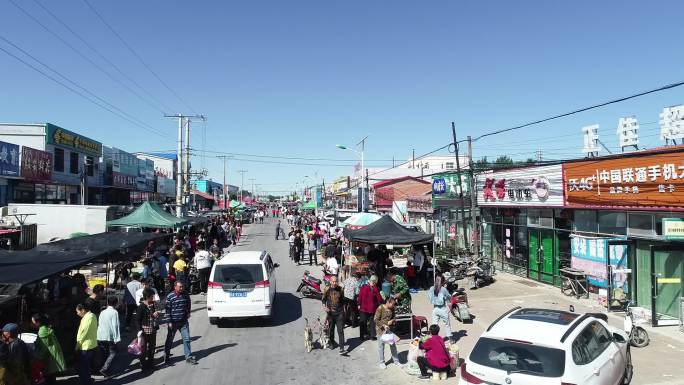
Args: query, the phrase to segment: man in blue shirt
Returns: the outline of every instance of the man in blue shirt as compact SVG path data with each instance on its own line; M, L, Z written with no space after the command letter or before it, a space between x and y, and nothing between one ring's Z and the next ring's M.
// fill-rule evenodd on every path
M193 365L197 364L196 358L192 355L190 343L189 327L190 309L191 304L190 297L184 291L184 286L182 282L176 280L174 290L167 295L165 308L168 321L168 330L165 345L165 351L164 362L170 365L170 352L176 332L180 331L183 343L184 353L186 362Z
M440 320L445 323L445 329L446 335L450 340L452 337L452 333L450 327L450 316L448 306L451 296L447 290L442 286L441 282L442 278L438 276L436 278L434 286L429 289L427 293L429 301L433 305L432 320L432 324L438 325Z

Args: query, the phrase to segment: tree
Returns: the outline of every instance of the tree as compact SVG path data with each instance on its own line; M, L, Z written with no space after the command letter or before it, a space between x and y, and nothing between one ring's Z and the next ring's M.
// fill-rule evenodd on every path
M532 158L526 158L528 159L524 162L529 165L530 164L535 164L536 162L536 160Z
M503 168L511 166L514 164L513 160L509 156L503 155L497 158L494 163L494 168Z
M488 161L486 156L482 158L477 160L474 165L476 170L485 170L491 167L490 162Z

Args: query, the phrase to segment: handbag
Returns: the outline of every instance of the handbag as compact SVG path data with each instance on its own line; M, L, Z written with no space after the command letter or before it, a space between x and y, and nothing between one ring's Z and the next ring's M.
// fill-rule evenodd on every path
M394 345L399 341L399 337L395 334L389 331L386 331L381 337L382 342L386 343L390 345Z
M138 334L136 338L128 345L127 349L129 353L135 356L140 356L145 353L144 352L144 345L143 341L142 332L138 332Z

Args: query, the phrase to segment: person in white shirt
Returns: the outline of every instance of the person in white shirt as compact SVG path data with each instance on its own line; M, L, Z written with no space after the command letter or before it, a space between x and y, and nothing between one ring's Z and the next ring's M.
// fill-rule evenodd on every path
M291 259L294 259L294 251L295 235L294 231L295 230L291 231L288 239L289 245L289 254Z
M335 276L338 274L339 266L337 261L335 257L330 257L326 259L325 266L325 270L330 274Z
M155 301L159 301L159 296L157 291L156 288L152 287L153 280L150 278L146 279L142 279L142 287L136 291L135 296L135 300L139 305L142 298L142 294L144 289L149 288L153 290L154 292L154 297Z
M200 282L200 289L202 294L206 294L209 280L209 277L212 265L212 258L209 252L207 251L204 242L198 245L199 250L194 254L193 262L198 271L198 274Z

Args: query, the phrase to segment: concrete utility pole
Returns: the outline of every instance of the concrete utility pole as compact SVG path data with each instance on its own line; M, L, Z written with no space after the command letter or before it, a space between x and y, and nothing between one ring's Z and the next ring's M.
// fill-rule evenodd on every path
M189 186L185 184L189 182L189 155L189 118L198 118L206 121L206 117L202 115L190 115L177 114L173 115L164 115L164 117L174 118L178 119L177 159L176 202L176 217L183 217L184 207L184 185L187 192L189 190ZM186 137L188 144L185 152L183 148L183 127L185 122L186 124ZM186 176L186 180L184 180L184 176Z
M239 194L240 203L241 202L243 201L243 194L244 178L244 174L248 171L246 170L238 170L238 171L241 175L240 196Z
M454 122L451 122L454 150L457 169L457 174L459 190L459 194L461 221L460 221L462 225L464 238L464 245L467 251L470 252L468 233L466 229L466 224L464 207L463 194L463 187L462 182L460 162L459 155L459 144L456 137L455 124Z
M223 160L223 190L222 188L223 196L223 201L224 209L228 209L228 187L226 178L227 176L227 159L231 158L230 156L222 155L216 157Z
M471 202L471 207L470 211L472 232L473 248L473 253L477 258L479 255L479 230L476 212L477 200L475 176L474 172L472 152L472 140L471 136L467 136L468 150L469 172L470 176L469 181L469 187Z

